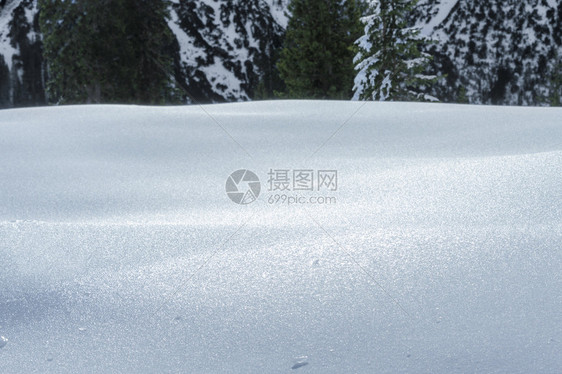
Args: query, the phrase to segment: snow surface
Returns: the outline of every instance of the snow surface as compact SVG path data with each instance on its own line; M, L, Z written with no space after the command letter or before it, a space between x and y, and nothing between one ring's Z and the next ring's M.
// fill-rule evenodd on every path
M0 373L507 373L555 373L562 367L562 223L562 110L556 109L492 107L430 104L290 101L274 101L185 107L81 106L3 110L0 114L0 335L8 342L0 351ZM335 205L269 205L266 176L270 168L338 169L339 187ZM252 205L238 206L229 200L224 190L228 174L243 167L255 171L262 181L262 196Z

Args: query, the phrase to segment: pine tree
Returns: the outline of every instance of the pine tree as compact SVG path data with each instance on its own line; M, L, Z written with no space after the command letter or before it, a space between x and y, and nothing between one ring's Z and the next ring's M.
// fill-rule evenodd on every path
M61 103L84 103L109 102L132 103L161 103L175 100L177 94L172 84L173 61L169 50L175 41L166 23L167 15L167 2L163 0L40 0L39 4L41 13L40 20L41 30L44 36L44 57L46 61L48 77L47 90L50 101Z
M425 86L435 81L436 77L422 74L430 62L430 56L420 51L420 45L429 42L421 36L418 28L408 26L408 17L416 5L417 0L371 0L369 9L370 15L361 19L365 26L365 33L356 41L359 51L354 59L357 74L355 78L354 93L353 100L375 100L379 101L394 100L422 100L435 101L436 99L420 92Z
M548 82L547 86L549 90L549 102L550 106L562 106L562 61L557 54L555 61L552 68L552 72L550 76L550 82Z
M31 17L29 15L32 11L34 4L33 0L22 0L14 9L11 14L12 17L8 23L10 43L18 52L12 56L11 65L11 72L12 76L9 79L11 95L11 101L14 106L21 106L44 105L45 100L42 71L42 43L39 34L38 19L37 14Z
M280 75L288 89L284 96L292 98L350 99L353 82L353 57L355 53L353 42L360 34L361 26L359 21L360 11L359 7L355 0L342 1L338 0L292 0L289 6L290 19L287 27L285 41L278 64Z
M8 107L12 102L10 92L11 88L10 83L11 83L10 72L3 55L0 55L0 108Z

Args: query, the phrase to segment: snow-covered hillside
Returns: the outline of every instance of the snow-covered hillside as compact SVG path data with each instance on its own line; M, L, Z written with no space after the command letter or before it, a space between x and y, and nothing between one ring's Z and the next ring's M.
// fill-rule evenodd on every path
M446 101L466 101L472 103L515 105L548 105L554 95L562 95L562 84L553 82L554 76L562 70L562 2L554 0L520 0L516 1L494 0L487 1L455 0L422 0L416 15L417 22L422 26L422 31L438 40L429 50L435 57L436 66L439 72L447 76L432 94Z
M186 93L190 101L213 102L249 100L262 80L267 91L273 68L273 51L280 48L283 31L287 21L284 12L286 5L285 0L245 0L189 1L174 0L170 2L170 18L168 23L178 42L175 54L176 80ZM36 105L45 103L44 80L38 19L37 0L2 0L0 4L0 107Z
M60 373L158 372L177 373L556 373L562 366L562 247L562 111L555 109L481 107L435 104L279 101L183 107L84 106L5 110L0 112L0 332L0 373L6 374L41 372ZM337 170L338 190L320 192L338 199L333 205L270 204L269 169ZM259 201L243 206L232 203L224 192L228 174L244 167L256 172L262 182Z
M231 0L191 2L175 0L171 8L170 28L177 37L180 50L178 63L181 67L182 75L181 80L192 98L201 101L234 101L247 100L253 96L260 80L267 79L273 68L273 51L280 48L283 29L277 20L283 21L278 14L283 4L269 3L263 0Z
M556 92L562 97L562 83L553 83L554 77L562 68L562 2L553 0L489 1L479 2L464 0L420 0L411 20L438 41L428 49L435 57L433 71L446 77L429 93L443 101L519 105L547 105ZM287 22L286 10L289 0L246 0L188 1L172 0L171 5L171 17L168 23L178 42L174 57L176 80L192 100L204 102L240 101L255 97L259 87L271 93L275 87L275 56L282 44L282 38ZM37 14L36 0L1 0L0 8L0 106L20 106L44 104L44 78Z

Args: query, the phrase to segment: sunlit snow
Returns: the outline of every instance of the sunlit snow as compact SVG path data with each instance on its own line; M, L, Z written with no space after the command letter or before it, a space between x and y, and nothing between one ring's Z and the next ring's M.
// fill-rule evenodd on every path
M561 109L394 103L275 101L186 107L80 106L0 110L0 337L0 373L457 373L555 373L562 367L562 121ZM320 193L338 198L336 204L269 204L268 175L271 169L338 170L338 191ZM259 176L262 185L259 200L247 205L235 205L224 192L229 174L247 168Z

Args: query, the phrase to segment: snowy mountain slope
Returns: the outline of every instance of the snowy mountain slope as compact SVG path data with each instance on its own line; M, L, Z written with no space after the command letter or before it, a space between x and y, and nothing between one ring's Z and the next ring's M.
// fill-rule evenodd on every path
M171 29L177 37L180 47L180 62L186 83L186 89L191 97L204 101L232 101L247 100L252 97L260 81L265 82L273 67L273 51L280 47L283 30L274 17L270 5L263 0L225 0L205 2L189 2L175 1L172 7L172 17L169 23ZM266 87L271 91L273 87Z
M280 1L249 0L187 1L171 1L169 26L178 40L178 49L175 56L176 70L176 80L188 95L191 101L233 101L248 100L262 81L265 90L273 90L268 84L273 67L272 52L280 47L283 30L281 23L286 25L286 19L283 14L284 2ZM0 106L20 106L44 104L43 72L36 0L6 0L0 3L0 54L4 59L3 65L0 56Z
M435 57L433 69L446 77L430 93L443 101L519 105L545 105L557 94L562 96L562 84L551 82L562 67L561 3L554 0L491 1L479 2L460 0L421 0L412 17L412 22L421 27L424 34L431 35L439 42L428 49ZM278 84L275 80L274 55L281 45L283 33L287 23L287 0L245 0L187 1L173 0L171 4L171 18L168 22L178 41L175 57L177 81L192 101L208 102L237 101L258 97L260 92L271 94ZM4 59L0 58L0 107L45 104L41 51L37 23L36 0L2 0L0 4L0 54Z
M85 106L7 110L0 112L0 332L9 341L0 351L0 373L30 372L77 373L93 372L356 373L556 372L561 366L562 286L559 274L562 263L562 129L559 109L482 107L422 104L291 101L278 101L185 107ZM268 174L270 168L338 170L338 191L332 193L338 203L330 205L269 205ZM229 200L224 189L228 174L243 167L255 171L262 183L262 193L256 203L240 207ZM356 111L347 124L331 136Z
M267 3L272 13L273 17L278 24L284 29L286 28L288 21L287 8L290 0L267 0Z
M422 30L436 39L438 43L429 49L432 54L436 56L436 69L448 78L432 93L446 101L465 101L475 103L513 105L546 105L555 93L562 94L561 83L552 83L553 77L562 69L562 3L551 0L494 1L478 2L461 0L453 1L423 0L415 16L416 22L422 26Z
M459 1L460 0L420 0L414 11L414 17L421 29L423 35L429 36L433 33L434 29L438 26L447 18Z

